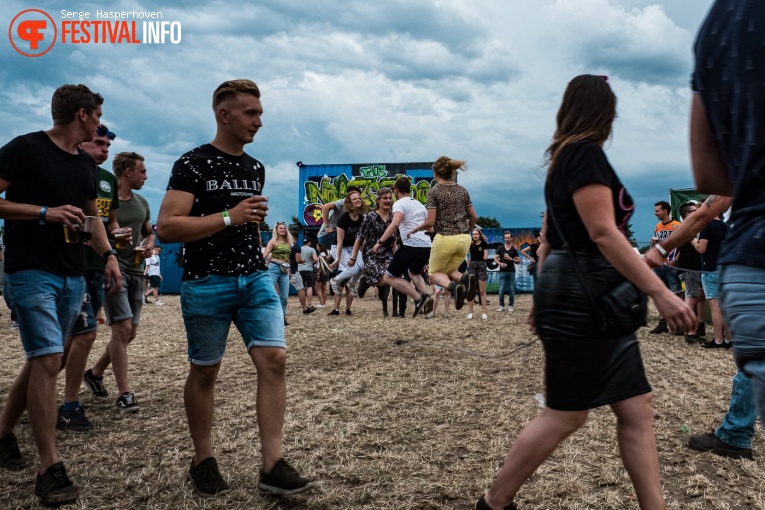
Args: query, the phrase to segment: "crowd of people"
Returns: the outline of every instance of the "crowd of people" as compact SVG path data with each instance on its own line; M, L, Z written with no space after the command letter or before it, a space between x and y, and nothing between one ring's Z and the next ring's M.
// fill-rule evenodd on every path
M765 218L761 122L765 87L754 71L765 67L765 54L759 51L765 7L754 1L717 0L697 38L691 125L692 166L699 191L712 194L703 204L688 203L679 208L683 223L673 221L666 202L655 203L658 222L651 248L641 261L624 234L636 205L602 149L612 135L617 100L606 76L583 74L569 81L557 113L555 133L547 150L546 212L538 242L518 252L508 231L494 256L501 283L498 311L513 310L514 267L524 255L534 261L536 284L528 323L543 343L545 361L546 404L518 435L491 487L474 505L479 510L515 509L517 492L561 442L586 423L591 409L608 405L615 414L619 452L642 509L665 509L653 423L652 396L635 334L610 334L590 301L628 282L651 298L662 317L653 334L679 333L690 343L704 337L698 307L702 292L712 311L714 337L703 344L708 348L732 347L737 367L730 410L717 431L689 438L691 447L733 457L750 457L755 415L765 416L765 352L762 347L765 252L762 233ZM352 300L375 287L388 316L387 297L393 288L393 315L404 316L408 299L414 302L413 315L436 316L437 304L429 284L459 311L467 302L471 319L477 297L483 319L488 319L486 284L488 249L469 192L454 179L466 162L442 156L433 165L433 185L424 204L412 198L410 179L402 178L379 190L371 213L357 189L349 188L344 199L324 205L317 252L307 241L297 246L285 223L276 223L270 242L262 248L258 224L268 213L265 166L243 150L262 127L260 90L252 80L224 81L214 92L215 139L182 155L173 166L156 225L156 235L165 243L185 243L181 300L190 363L183 398L193 450L187 474L198 496L214 498L231 490L217 463L212 441L215 387L232 322L238 329L257 374L256 406L262 462L257 488L265 494L290 495L310 490L316 483L287 463L282 450L286 397L286 310L289 285L296 287L304 315L315 312L313 292L324 306L328 281L335 295L331 316L338 316L345 291L345 315L352 315ZM80 491L68 476L56 446L55 426L75 431L93 429L78 398L81 380L96 399L113 399L118 410L132 413L140 409L128 376L128 348L138 333L142 306L161 281L148 203L138 194L148 176L143 156L123 151L112 162L113 175L100 167L115 136L101 121L103 97L83 85L65 85L55 90L51 105L54 127L14 138L0 149L0 217L6 220L3 295L17 322L27 361L11 385L0 416L0 468L23 469L29 464L13 432L27 410L40 459L34 492L44 504L56 505L77 500ZM112 337L94 366L86 369L102 304ZM103 377L111 364L118 393L111 396ZM56 380L65 371L64 402L57 407ZM715 218L732 203L731 230Z

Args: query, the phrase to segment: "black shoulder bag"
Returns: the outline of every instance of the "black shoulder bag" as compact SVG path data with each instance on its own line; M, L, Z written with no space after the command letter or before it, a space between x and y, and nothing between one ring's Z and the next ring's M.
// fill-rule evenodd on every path
M647 323L647 296L627 279L596 300L589 292L586 280L570 246L564 237L563 232L556 220L553 210L552 202L548 194L547 198L549 215L563 244L564 249L569 255L574 269L580 281L583 290L595 318L603 335L614 338L621 338L632 334Z

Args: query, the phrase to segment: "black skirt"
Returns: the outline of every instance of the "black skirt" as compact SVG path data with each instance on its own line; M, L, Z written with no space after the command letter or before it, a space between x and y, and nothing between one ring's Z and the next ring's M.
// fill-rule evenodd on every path
M651 388L646 379L638 344L634 334L621 338L604 337L599 330L579 279L571 264L570 256L564 251L555 250L544 261L543 268L536 281L534 293L535 316L536 326L544 347L546 359L545 366L546 398L548 407L557 410L571 411L591 409L650 392ZM588 290L596 299L625 279L600 253L577 253L576 258L585 277Z

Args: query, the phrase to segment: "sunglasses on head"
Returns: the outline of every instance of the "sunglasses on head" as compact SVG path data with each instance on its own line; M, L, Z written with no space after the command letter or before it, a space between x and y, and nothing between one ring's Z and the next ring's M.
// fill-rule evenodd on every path
M112 141L116 138L116 134L108 130L109 129L102 125L99 125L96 129L96 134L99 136L105 136L111 141Z

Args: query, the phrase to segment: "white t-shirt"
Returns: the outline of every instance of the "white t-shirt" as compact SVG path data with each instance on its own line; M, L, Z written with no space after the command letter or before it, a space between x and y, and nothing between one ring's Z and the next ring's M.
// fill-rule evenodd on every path
M148 276L160 276L160 259L158 255L153 255L145 260L148 270L147 272Z
M412 247L431 247L431 238L423 231L418 231L407 238L406 234L424 222L427 217L427 210L423 204L410 197L403 197L395 201L392 207L392 213L398 212L403 213L403 218L399 226L399 230L403 244Z

